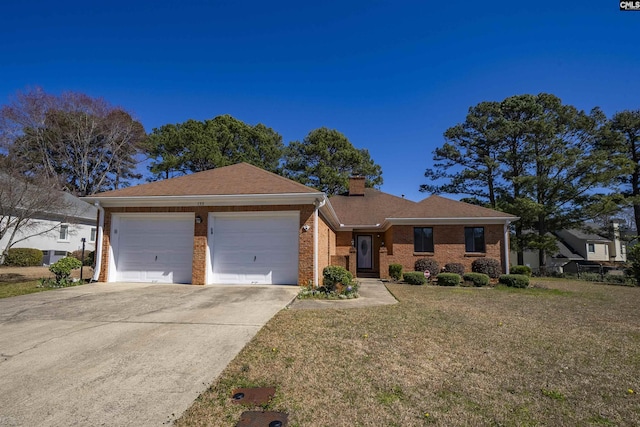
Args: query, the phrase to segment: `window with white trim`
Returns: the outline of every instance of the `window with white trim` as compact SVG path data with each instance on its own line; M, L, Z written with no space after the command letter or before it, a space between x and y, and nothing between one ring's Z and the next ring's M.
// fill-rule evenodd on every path
M59 232L58 240L61 241L68 241L69 239L69 226L67 225L60 225Z
M595 253L595 244L593 243L588 243L588 252L591 253Z
M91 228L90 237L90 242L95 242L96 240L97 233L97 229L95 228Z

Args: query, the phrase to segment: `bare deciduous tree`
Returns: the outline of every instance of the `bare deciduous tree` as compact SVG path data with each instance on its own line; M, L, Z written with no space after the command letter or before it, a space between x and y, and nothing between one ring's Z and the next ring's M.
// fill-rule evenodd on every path
M34 236L45 234L51 232L63 223L70 223L77 214L78 206L71 201L63 192L56 190L56 182L50 182L43 178L38 178L38 185L34 185L20 173L8 166L6 159L0 159L0 265L3 262L8 250L15 244Z
M18 92L12 102L0 109L0 145L10 161L19 167L26 176L38 176L59 180L67 190L77 195L83 196L125 185L130 178L140 178L135 172L136 156L140 152L146 136L143 126L123 109L112 106L102 99L93 98L81 93L67 92L57 96L46 94L40 87L26 92Z

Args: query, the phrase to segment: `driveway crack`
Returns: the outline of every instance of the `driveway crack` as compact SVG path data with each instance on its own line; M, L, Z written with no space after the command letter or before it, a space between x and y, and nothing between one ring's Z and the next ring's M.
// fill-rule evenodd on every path
M53 337L47 339L43 341L39 342L35 344L30 347L26 348L19 352L14 354L1 354L0 357L5 358L5 359L0 361L0 363L5 361L13 357L18 356L55 340L69 336L78 332L84 331L102 326L108 323L104 322L96 325L92 325L81 328Z

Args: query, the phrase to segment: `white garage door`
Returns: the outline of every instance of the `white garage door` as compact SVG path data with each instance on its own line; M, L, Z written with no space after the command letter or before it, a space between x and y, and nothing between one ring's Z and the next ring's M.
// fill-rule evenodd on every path
M166 214L145 215L130 215L114 216L112 237L117 239L115 259L116 281L123 282L183 283L191 283L192 277L192 266L194 235L194 214Z
M298 242L299 212L287 212L285 213L250 213L212 214L209 220L209 246L211 253L210 266L211 266L209 282L219 284L298 284Z

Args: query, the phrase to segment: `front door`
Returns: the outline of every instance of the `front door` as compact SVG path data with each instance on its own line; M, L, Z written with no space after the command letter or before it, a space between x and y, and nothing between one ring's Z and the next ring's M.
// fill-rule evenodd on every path
M373 254L372 235L359 235L356 237L357 249L357 269L372 269L373 265L372 266Z

